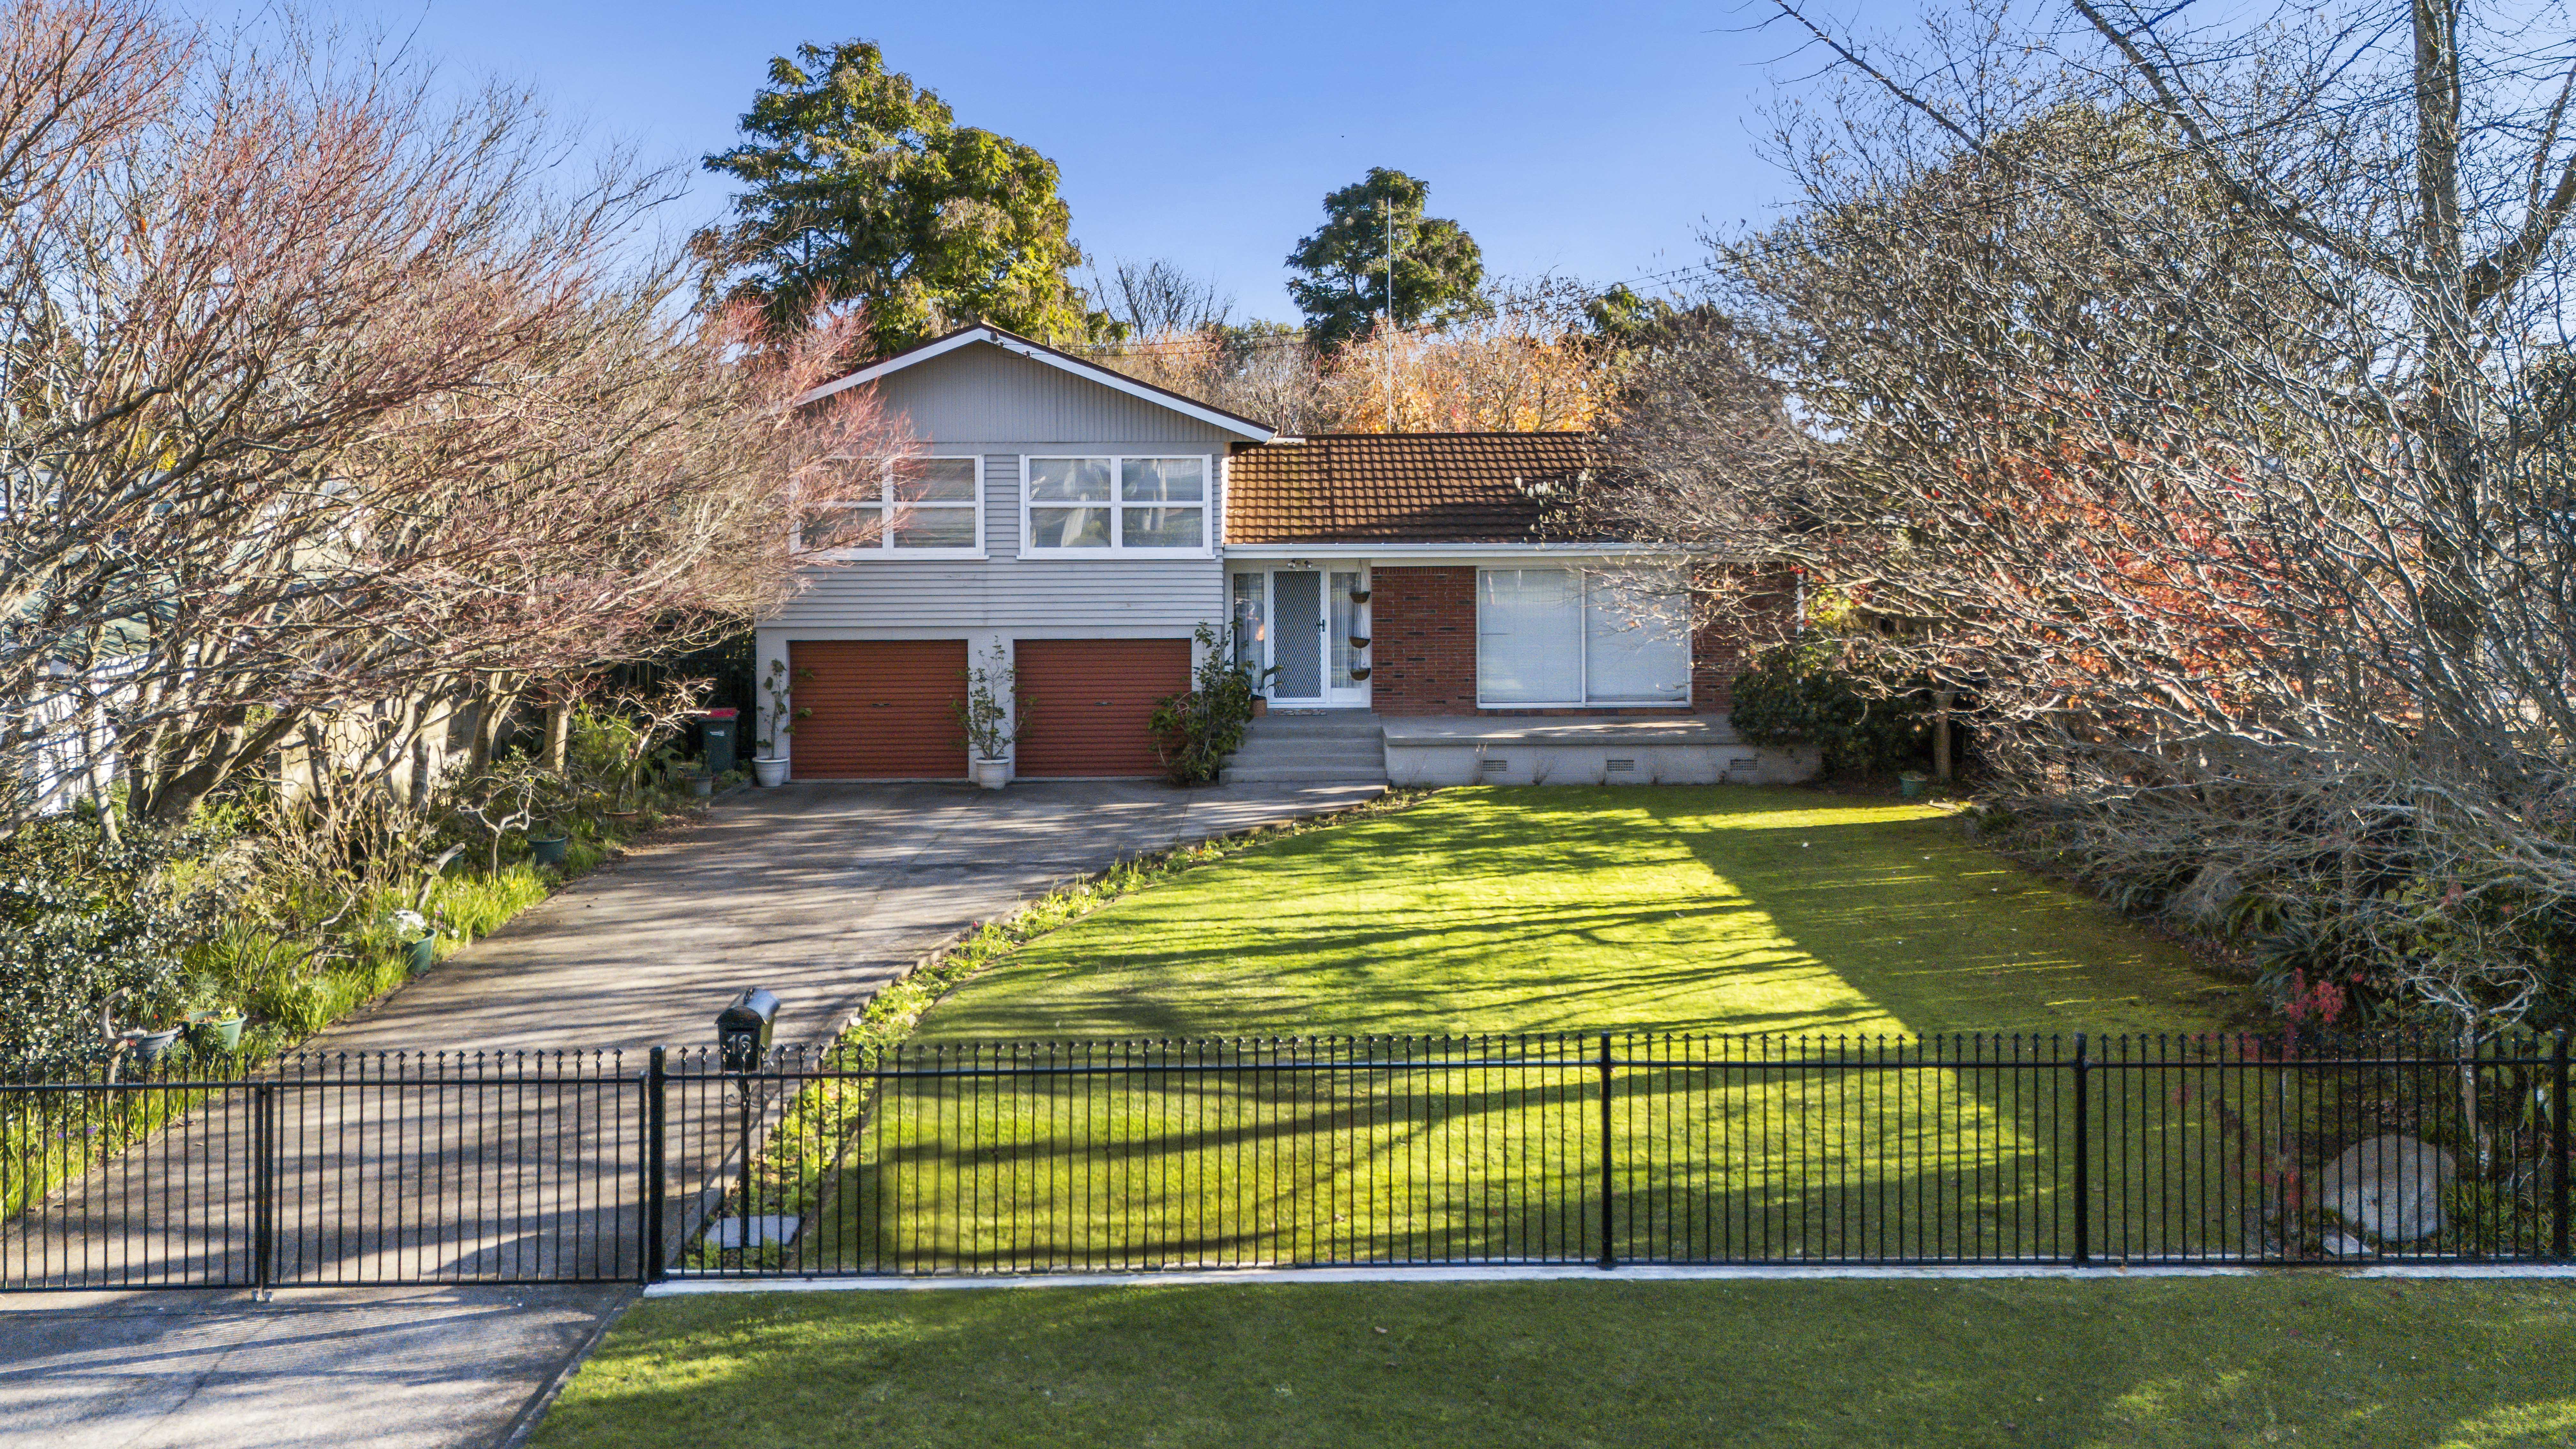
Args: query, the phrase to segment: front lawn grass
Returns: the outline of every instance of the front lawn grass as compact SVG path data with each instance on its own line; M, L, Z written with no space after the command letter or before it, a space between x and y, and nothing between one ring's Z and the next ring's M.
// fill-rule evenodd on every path
M2559 1284L2373 1281L2282 1275L2238 1279L1282 1285L757 1295L649 1300L635 1309L573 1380L533 1441L542 1449L805 1445L1298 1446L1690 1445L2197 1446L2276 1444L2536 1449L2576 1440L2576 1303Z
M2236 996L2177 947L2148 935L2101 904L1972 844L1942 807L1784 789L1488 787L1442 791L1420 806L1265 845L1119 901L1030 945L957 991L923 1019L921 1039L1047 1040L1287 1033L1470 1033L1609 1029L1738 1033L2197 1032L2225 1024Z

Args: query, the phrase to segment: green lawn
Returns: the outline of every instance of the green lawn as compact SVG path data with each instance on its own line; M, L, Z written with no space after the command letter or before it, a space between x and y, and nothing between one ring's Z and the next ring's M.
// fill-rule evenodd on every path
M1746 1046L1619 1037L1606 1122L1593 1040L1296 1046L1010 1049L1014 1063L1097 1075L956 1076L996 1055L943 1056L944 1044L1318 1033L1482 1033L1601 1029L1828 1034L2208 1028L2228 995L2182 954L2085 899L1969 844L1939 808L1778 789L1519 789L1445 791L1422 805L1267 844L1129 896L1025 946L930 1009L914 1046L892 1064L937 1073L887 1080L851 1153L826 1137L798 1145L797 1160L839 1164L809 1216L803 1262L864 1271L1592 1258L1607 1235L1623 1260L2027 1259L2072 1251L2071 1104L2063 1077L1993 1063L1896 1071L1740 1066ZM2138 1126L2095 1143L2096 1247L2117 1256L2241 1251L2243 1181L2225 1171L2200 1088L2244 1094L2252 1082L2199 1080L2187 1105L2171 1080L2131 1076L2099 1086ZM1414 1061L1402 1070L1262 1073L1259 1063L1324 1054ZM1492 1067L1497 1056L1551 1064Z
M1309 1285L786 1295L651 1300L637 1308L572 1382L534 1439L541 1449L818 1445L1261 1446L2042 1446L2325 1445L2535 1449L2576 1441L2576 1304L2562 1284L2368 1281L2280 1275L2251 1279L1977 1282Z
M2125 923L2105 907L1971 844L1942 808L1776 788L1520 788L1443 790L1421 806L1274 843L1127 898L1036 942L932 1009L923 1039L1047 1039L1286 1032L1472 1032L1623 1028L1729 1032L2175 1031L2221 1025L2234 993L2197 969L2186 953Z

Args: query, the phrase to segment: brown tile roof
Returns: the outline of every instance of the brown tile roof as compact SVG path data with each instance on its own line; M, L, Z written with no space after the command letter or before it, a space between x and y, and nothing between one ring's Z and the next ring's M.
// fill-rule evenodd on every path
M1562 486L1597 464L1597 440L1591 433L1506 433L1334 434L1246 447L1231 456L1225 522L1227 543L1476 543L1533 541L1547 503L1532 487Z

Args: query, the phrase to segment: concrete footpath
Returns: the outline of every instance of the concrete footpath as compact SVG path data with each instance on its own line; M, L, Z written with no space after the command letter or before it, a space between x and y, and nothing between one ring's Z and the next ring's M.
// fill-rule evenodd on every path
M765 985L782 996L778 1042L819 1041L883 983L973 922L1002 914L1059 883L1147 851L1356 804L1378 791L1253 785L1181 790L1139 780L1023 783L996 794L940 783L794 785L721 800L702 823L671 832L550 899L370 1012L337 1025L310 1045L331 1051L625 1050L710 1043L714 1013L743 986ZM0 1446L494 1446L532 1421L532 1409L633 1293L632 1288L438 1288L406 1289L285 1288L266 1304L229 1290L32 1294L0 1298Z

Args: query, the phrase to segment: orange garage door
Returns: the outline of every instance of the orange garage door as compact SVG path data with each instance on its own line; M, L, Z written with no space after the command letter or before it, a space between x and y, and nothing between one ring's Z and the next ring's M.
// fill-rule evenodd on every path
M1021 640L1016 645L1015 687L1032 702L1018 740L1016 773L1023 776L1159 775L1163 769L1147 725L1157 700L1188 688L1192 649L1188 640Z
M796 721L790 743L793 776L797 779L962 777L966 772L966 741L952 708L965 699L966 642L956 641L790 641L793 708L811 713Z

